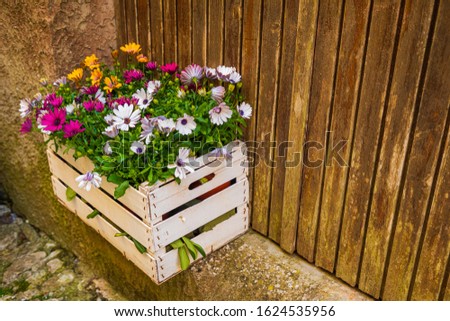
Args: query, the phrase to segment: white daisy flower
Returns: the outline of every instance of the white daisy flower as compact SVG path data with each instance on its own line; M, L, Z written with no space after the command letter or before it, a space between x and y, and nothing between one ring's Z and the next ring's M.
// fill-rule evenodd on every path
M114 119L114 123L119 129L123 131L127 131L131 128L134 128L137 123L140 119L140 110L133 111L134 109L133 104L129 104L125 103L124 105L119 105L118 108L113 110L114 114L113 119Z
M188 66L181 72L180 81L185 85L189 85L195 83L197 83L197 81L201 80L203 76L203 68L200 66L196 64L192 64Z
M228 81L231 83L236 84L240 82L241 80L241 76L237 71L233 71L228 77Z
M99 101L103 104L106 104L106 99L105 99L103 91L100 89L98 89L96 93L94 98Z
M186 178L187 172L194 172L194 170L189 164L189 159L190 149L186 148L181 148L180 147L178 156L175 163L167 166L169 169L174 168L176 168L174 176L182 179Z
M221 80L225 81L229 81L229 79L230 75L234 72L236 72L236 68L234 67L229 67L225 66L221 65L223 66L218 66L216 69L217 73L217 77Z
M105 129L102 133L103 134L111 138L112 138L116 137L119 133L117 126L113 125L111 125L106 128Z
M113 152L111 147L109 143L110 142L106 142L103 148L103 150L104 154L110 156Z
M101 184L102 180L99 174L95 172L89 172L89 170L86 174L78 176L75 180L79 183L78 186L79 188L83 188L87 191L91 191L90 190L93 185L95 188L99 188Z
M239 115L243 118L249 119L252 115L252 107L247 103L246 102L242 102L241 104L237 106L237 108Z
M196 127L196 124L194 120L194 117L184 114L184 116L177 119L176 128L182 135L190 135Z
M186 93L183 89L179 89L177 93L177 97L180 98L184 98L186 94Z
M131 146L130 149L135 153L139 155L145 153L146 147L144 144L138 141L134 141Z
M205 65L204 70L206 78L211 79L209 80L213 80L217 79L217 74L216 69L207 67Z
M74 100L72 103L66 106L65 105L66 113L68 114L72 114L77 107L77 105Z
M210 154L212 156L219 159L231 160L232 158L231 150L230 152L227 148L228 147L220 147L222 148L217 148L213 150Z
M232 116L232 112L228 106L223 102L217 106L213 108L209 111L210 119L212 123L217 125L221 125L227 121Z
M137 92L133 94L133 98L136 98L138 101L138 106L141 110L147 108L152 100L153 99L152 95L147 93L144 89L138 89Z
M152 80L154 81L149 81L147 85L147 91L148 95L153 96L159 89L161 85L161 82L158 80Z
M36 121L38 126L37 126L41 131L43 134L50 135L52 132L45 129L46 127L46 125L42 125L41 123L42 119L48 112L48 110L42 109L44 110L40 110Z
M114 116L113 114L109 114L104 117L105 122L109 125L112 125L114 122Z
M162 132L167 134L165 135L169 135L176 127L175 123L172 119L168 118L170 119L158 120L158 123L157 121L158 129Z
M154 128L153 121L146 118L142 118L144 119L141 119L141 123L142 131L140 135L140 139L145 141L146 144L150 144L149 143L151 139L154 135L153 132Z
M222 102L226 91L224 87L222 86L216 86L211 89L211 98L215 100L217 103L221 103Z
M32 110L32 107L31 100L27 98L26 99L22 99L20 102L20 107L19 109L20 115L23 119L24 118L30 114Z

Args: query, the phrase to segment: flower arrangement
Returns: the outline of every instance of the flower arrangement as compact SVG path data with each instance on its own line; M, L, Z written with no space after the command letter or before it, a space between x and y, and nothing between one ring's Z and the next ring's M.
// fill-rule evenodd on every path
M191 64L182 69L175 63L161 65L145 57L139 44L129 43L112 52L114 63L110 68L99 61L95 54L86 57L80 66L67 75L51 83L44 79L40 81L42 88L32 99L27 98L20 101L20 116L25 119L21 128L22 133L37 131L48 135L47 143L52 142L58 149L61 145L73 150L75 158L88 157L94 165L94 170L78 177L79 187L88 190L101 187L101 176L105 176L108 181L116 184L115 198L121 197L129 186L137 186L146 181L151 185L172 177L179 181L194 169L189 165L192 159L209 153L217 157L229 157L223 146L242 137L242 129L252 114L252 107L243 101L241 76L234 67L220 66L213 68ZM119 54L125 55L127 63L123 67L119 61Z

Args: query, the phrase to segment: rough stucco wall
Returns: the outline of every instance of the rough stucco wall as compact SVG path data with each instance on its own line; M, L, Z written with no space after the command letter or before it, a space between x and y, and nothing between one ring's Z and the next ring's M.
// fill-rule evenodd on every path
M112 285L130 299L187 299L197 297L197 291L190 290L191 278L188 273L158 288L147 277L93 230L83 224L79 219L57 202L53 194L44 146L40 135L35 134L24 136L19 134L21 119L18 112L19 100L25 97L32 97L39 89L38 81L42 76L52 80L65 74L78 64L84 56L95 52L99 57L110 59L110 48L116 48L113 0L67 1L27 0L29 1L3 1L0 13L0 100L0 179L13 201L15 211L27 217L32 224L47 232L91 266L99 275L108 279Z

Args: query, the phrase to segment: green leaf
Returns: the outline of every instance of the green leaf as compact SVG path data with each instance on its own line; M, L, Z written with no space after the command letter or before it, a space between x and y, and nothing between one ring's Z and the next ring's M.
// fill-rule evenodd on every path
M194 260L197 258L197 251L195 247L189 238L186 237L182 237L182 239L184 242Z
M107 181L115 184L120 185L124 180L124 179L116 174L112 173L114 174L110 174L107 178Z
M201 254L204 257L206 257L206 254L202 246L199 244L192 241L191 242L194 246Z
M69 187L67 187L66 192L66 197L68 201L72 201L75 197L76 196L76 192L74 190Z
M186 247L183 246L183 247L178 248L178 252L180 260L181 269L184 270L185 270L189 267L190 263L190 260L187 254Z
M120 185L116 187L114 193L114 197L117 199L124 195L126 191L129 186L129 181L123 181Z
M95 217L100 214L98 210L95 210L88 215L87 216L88 219L91 219Z
M183 242L179 239L175 241L170 244L171 247L172 245L172 248L177 249L175 248L179 248L183 246L184 246Z
M117 233L113 236L118 237L126 236L129 234L125 232L120 232L122 233Z
M132 238L134 244L140 253L146 253L147 250L146 249L143 245L133 238L133 240Z

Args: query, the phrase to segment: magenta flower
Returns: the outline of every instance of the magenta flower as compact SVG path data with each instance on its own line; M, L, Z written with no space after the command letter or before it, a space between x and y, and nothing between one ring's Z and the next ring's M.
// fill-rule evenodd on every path
M81 88L80 92L83 94L90 95L92 96L96 94L99 88L100 87L93 85L95 86L85 87Z
M181 77L180 79L183 84L188 85L195 83L196 84L198 80L202 79L203 75L203 68L200 66L196 64L192 64L188 66L181 73Z
M63 97L56 96L56 94L54 93L48 94L44 101L44 108L49 109L52 105L54 108L58 108L62 105L63 101Z
M71 121L63 126L64 136L64 138L69 138L74 136L84 131L85 129L86 128L82 128L82 123L81 123L77 120L71 120Z
M94 107L97 112L102 112L104 109L104 104L99 101L95 101Z
M144 76L143 72L139 70L136 70L132 69L134 70L130 70L124 71L124 72L123 76L125 80L125 83L128 84L134 81L136 81L141 80Z
M32 122L30 118L27 119L22 123L20 131L23 135L24 134L30 132L32 128Z
M161 71L171 74L173 74L177 71L178 65L174 62L170 63L168 63L162 66L161 67Z
M148 62L146 65L146 68L153 71L157 69L157 65L158 66L156 61L150 61L152 62Z
M64 124L66 120L66 110L64 109L54 109L52 112L51 109L48 113L43 116L41 121L41 125L46 126L42 129L52 132L58 131L62 129Z
M95 101L90 100L88 101L83 102L83 106L86 110L90 112L91 111L93 111L95 107Z

